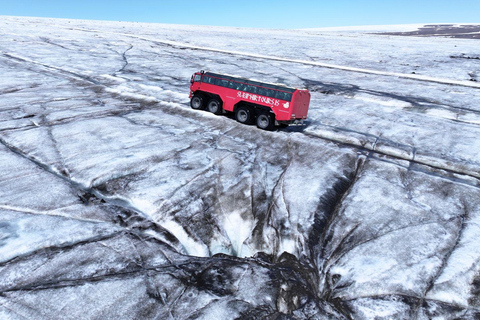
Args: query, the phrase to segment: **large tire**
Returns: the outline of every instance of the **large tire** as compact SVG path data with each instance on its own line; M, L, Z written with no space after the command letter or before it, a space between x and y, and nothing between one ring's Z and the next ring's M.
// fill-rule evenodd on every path
M212 99L208 102L207 109L208 111L214 114L218 114L217 115L222 113L222 106L220 101L216 99Z
M274 129L275 125L275 123L274 116L270 113L261 113L257 115L256 123L257 127L261 129L270 131Z
M235 117L237 121L243 124L251 124L252 122L253 117L252 113L249 108L243 106L239 106L241 107L238 107L235 113Z
M194 95L191 99L190 104L191 108L197 110L203 110L204 108L204 102L202 96L198 95Z

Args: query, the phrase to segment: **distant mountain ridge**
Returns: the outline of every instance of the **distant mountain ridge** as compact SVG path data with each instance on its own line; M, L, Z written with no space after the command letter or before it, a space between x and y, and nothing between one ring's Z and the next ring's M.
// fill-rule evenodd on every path
M404 36L423 36L430 37L437 36L455 38L480 39L480 25L468 24L433 24L431 25L426 25L417 29L416 31L402 32L389 32L384 34Z
M436 36L458 38L463 38L480 39L480 23L476 24L472 23L430 23L428 24L415 24L393 25L382 25L360 26L333 27L323 28L303 29L309 31L358 32L365 32L379 34L407 36Z

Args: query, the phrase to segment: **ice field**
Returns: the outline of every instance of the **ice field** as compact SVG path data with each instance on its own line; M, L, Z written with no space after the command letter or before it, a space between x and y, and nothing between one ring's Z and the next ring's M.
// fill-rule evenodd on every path
M386 35L379 32L412 31L421 26L291 30L272 30L11 17L0 16L0 318L5 319L388 319L477 319L480 315L480 53L478 39ZM218 116L189 108L189 79L199 69L310 89L312 97L307 125L268 132L237 123L231 115Z

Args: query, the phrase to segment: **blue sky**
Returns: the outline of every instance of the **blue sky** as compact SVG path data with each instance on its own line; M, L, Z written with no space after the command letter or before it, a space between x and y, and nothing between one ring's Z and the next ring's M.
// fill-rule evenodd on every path
M292 0L288 1L280 0L273 1L249 0L138 0L134 1L118 0L114 1L106 0L0 0L0 15L48 17L79 19L108 20L204 25L269 28L303 28L369 25L451 22L468 23L480 23L480 0L328 0Z

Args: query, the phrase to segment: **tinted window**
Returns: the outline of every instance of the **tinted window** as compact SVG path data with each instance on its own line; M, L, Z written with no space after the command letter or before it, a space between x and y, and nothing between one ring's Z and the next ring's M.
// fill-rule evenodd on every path
M277 91L277 98L282 100L291 101L292 95L293 94L285 92Z
M276 92L274 90L270 89L266 89L266 96L269 97L275 98L276 94Z
M211 73L206 73L203 77L203 82L228 88L251 93L287 101L291 101L292 97L292 93L296 90L294 89L277 85L265 83L239 78L217 74Z
M228 85L228 88L235 89L237 89L238 83L233 81L230 81Z
M242 91L246 91L246 85L242 83L237 83L237 88L235 89Z
M259 87L257 89L257 94L264 96L266 96L267 90L267 89Z
M211 84L213 80L213 78L206 76L203 77L203 82L206 83Z
M218 82L217 84L223 87L229 87L229 82L230 81L221 79L216 81Z
M249 92L250 93L255 93L253 94L257 93L257 87L252 85L247 85L245 89L245 91Z
M276 94L276 98L282 100L286 100L285 97L285 93L280 91L277 91Z

